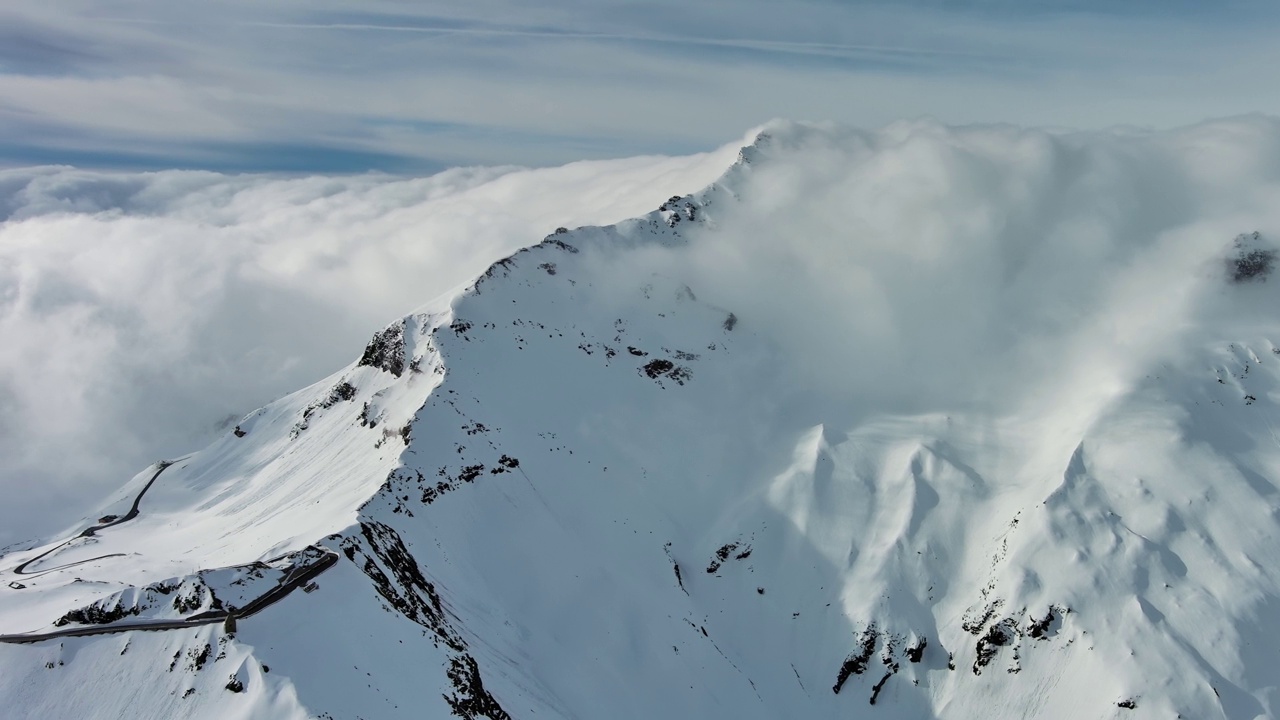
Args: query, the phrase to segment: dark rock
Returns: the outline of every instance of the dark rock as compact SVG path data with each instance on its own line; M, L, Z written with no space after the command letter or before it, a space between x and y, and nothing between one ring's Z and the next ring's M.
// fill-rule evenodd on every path
M448 626L445 609L434 585L426 580L413 556L398 534L387 525L373 521L360 524L364 543L349 538L343 545L344 554L369 577L378 593L397 611L410 620L431 631L437 640L453 650L463 652L466 643ZM358 555L363 557L363 562L356 561Z
M85 607L72 610L55 620L53 624L59 628L72 623L101 625L112 623L127 617L139 615L141 609L137 606L124 607L117 598L112 605L108 606L101 603L95 603Z
M444 697L454 714L466 720L474 720L482 716L493 720L511 720L511 716L505 711L483 685L478 665L474 658L467 653L450 659L450 667L447 674L455 689L455 695Z
M876 626L871 625L863 633L860 639L858 648L846 658L839 669L836 683L833 687L833 692L838 694L843 686L851 675L864 673L868 667L869 661L875 651L879 636Z
M999 648L1010 643L1012 639L1006 626L1008 622L1007 620L991 626L987 631L976 643L976 658L972 669L975 675L980 675L983 667L987 666L995 656Z
M715 551L713 558L705 570L709 574L714 574L739 546L738 542L733 542L724 545Z
M646 364L643 368L644 373L651 379L655 379L675 368L674 363L669 360L663 359L655 359Z
M893 673L891 672L885 674L880 681L873 686L873 691L869 702L871 705L875 705L879 695Z
M1027 631L1027 635L1034 639L1041 639L1045 637L1049 631L1056 617L1054 609L1050 608L1044 617L1039 619L1034 619L1029 625Z
M928 643L927 638L923 637L919 637L914 644L908 646L905 652L908 660L913 663L918 663L922 661L923 655Z
M193 648L188 651L189 660L188 669L192 671L197 671L201 670L212 654L212 647L206 643L203 647L198 650Z
M404 326L402 321L394 324L375 334L358 362L358 366L367 366L379 368L398 377L402 375L405 367L405 355Z
M1264 281L1273 269L1275 258L1275 251L1259 246L1261 242L1260 232L1238 235L1234 244L1237 254L1227 262L1229 279L1235 283L1239 283L1259 280Z
M561 240L554 238L549 238L543 241L542 245L554 247L571 254L576 254L580 251L575 247ZM564 234L558 231L557 234ZM569 232L565 230L565 233Z

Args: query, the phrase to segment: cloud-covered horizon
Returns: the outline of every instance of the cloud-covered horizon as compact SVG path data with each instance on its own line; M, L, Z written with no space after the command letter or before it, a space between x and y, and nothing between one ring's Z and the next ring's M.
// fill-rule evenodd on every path
M1170 127L1247 112L1280 113L1280 48L1271 40L1280 28L1280 9L1269 3L1241 0L1216 4L1047 0L1030 3L909 1L772 3L761 0L637 4L565 0L531 5L499 0L421 4L402 1L250 4L241 0L178 6L147 0L111 3L14 1L0 11L0 167L52 164L135 169L199 168L234 171L425 173L459 165L553 165L580 159L706 150L774 117L832 120L873 128L903 118L930 116L949 124L998 122L1088 128L1122 125Z
M732 161L737 143L709 155L586 162L536 171L511 167L458 169L412 180L381 175L285 177L204 172L110 173L61 168L0 171L0 458L0 546L57 532L93 509L104 497L151 462L197 449L229 422L282 395L309 385L356 359L373 332L416 307L469 282L491 262L552 232L557 226L611 223L652 209L672 194L691 193L715 179Z
M108 173L62 168L0 171L0 455L0 545L57 533L152 461L191 451L249 410L314 382L354 360L374 330L434 298L468 284L486 265L564 225L613 223L651 210L671 195L695 192L719 178L736 156L737 143L706 155L578 163L551 169L469 168L413 179L378 175L285 177L204 172ZM1133 362L1114 353L1155 351L1186 317L1161 315L1191 297L1183 286L1222 271L1203 264L1225 250L1235 233L1256 230L1280 238L1280 120L1247 117L1164 132L1116 131L1066 134L1007 126L951 128L934 123L900 123L874 133L842 126L788 133L785 161L739 189L742 209L725 217L707 241L675 253L638 251L606 272L656 272L684 279L711 303L736 309L785 347L803 347L793 372L831 397L886 398L885 411L912 412L912 393L994 396L965 370L993 362L995 385L1016 388L1020 375L1052 372L1058 352L1095 352L1107 378ZM1104 293L1135 309L1124 317L1086 315ZM853 366L864 369L851 389L834 394ZM789 207L834 207L809 219ZM1083 317L1069 342L1055 330Z

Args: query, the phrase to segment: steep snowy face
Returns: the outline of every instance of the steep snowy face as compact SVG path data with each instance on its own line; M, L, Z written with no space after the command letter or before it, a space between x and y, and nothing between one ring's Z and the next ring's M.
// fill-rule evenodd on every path
M1 557L0 633L136 628L128 632L0 646L0 691L35 714L115 717L126 703L143 716L579 718L882 716L907 718L1272 717L1279 566L1280 444L1273 431L1280 392L1280 292L1271 278L1280 226L1280 126L1248 119L1164 134L1059 136L1030 131L901 125L876 133L790 123L768 126L715 185L616 226L559 232L493 266L469 288L379 332L355 366L252 415L210 449L140 475L85 537Z

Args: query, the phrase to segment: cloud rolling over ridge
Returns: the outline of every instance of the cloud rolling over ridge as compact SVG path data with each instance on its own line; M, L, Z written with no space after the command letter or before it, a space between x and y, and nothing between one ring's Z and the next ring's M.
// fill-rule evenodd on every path
M732 160L733 146L712 155L580 163L552 169L482 168L453 170L418 180L375 175L288 178L176 171L140 174L108 174L49 167L0 173L0 392L0 486L7 495L0 521L0 545L57 530L87 512L106 494L153 460L195 449L230 421L266 402L317 380L356 358L373 331L416 306L473 279L488 263L553 231L558 226L614 222L650 209L673 193L691 192L713 180Z
M1228 292L1251 292L1262 324L1269 305L1267 283L1228 289L1222 273L1236 235L1256 231L1274 243L1280 218L1280 122L1251 118L1215 122L1170 132L1062 134L1010 127L949 128L933 123L904 122L873 133L841 126L780 124L708 196L707 227L689 230L690 244L679 248L644 248L599 256L601 273L650 272L686 283L700 299L736 312L744 329L770 336L781 350L772 363L800 397L827 408L837 425L886 414L937 412L981 417L1041 414L1077 405L1082 422L1163 361L1177 362L1179 343ZM1214 327L1206 332L1230 339L1231 328Z
M1009 127L950 128L934 123L900 123L874 133L841 126L780 124L725 177L738 145L704 156L583 163L548 170L460 169L417 180L378 176L287 178L186 172L107 174L49 168L0 174L0 379L0 482L9 499L0 522L3 543L58 531L151 461L191 450L246 411L317 380L356 358L371 333L394 317L472 280L488 263L564 225L611 223L650 211L670 195L694 192L716 180L706 228L690 229L688 247L591 252L605 287L612 274L656 273L688 284L702 299L738 313L744 331L763 333L779 348L778 374L795 388L797 402L817 396L831 420L848 424L873 415L932 412L1002 416L1069 411L1086 423L1111 396L1157 365L1224 290L1222 261L1238 232L1280 237L1280 122L1246 117L1166 132L1059 133ZM1257 313L1268 309L1266 283L1236 291L1258 293ZM1082 396L1062 397L1056 387L1089 388Z

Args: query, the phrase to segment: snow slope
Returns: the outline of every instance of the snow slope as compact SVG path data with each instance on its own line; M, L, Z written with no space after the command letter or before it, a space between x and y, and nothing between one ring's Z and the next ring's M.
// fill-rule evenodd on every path
M0 170L0 393L0 493L0 548L38 537L56 537L146 463L206 446L246 413L346 366L375 328L432 297L462 288L489 265L559 226L612 223L648 211L674 192L693 192L714 181L733 160L741 141L711 152L683 157L644 157L574 163L556 168L457 168L419 179L381 175L286 177L264 174L231 175L190 171L119 173L52 167Z
M0 700L15 717L644 718L899 717L903 718L1274 717L1279 601L1280 321L1272 239L1280 230L1280 123L1252 117L1159 134L1054 135L1030 130L903 124L877 132L782 122L766 127L715 184L630 222L557 233L493 266L471 286L379 331L355 365L248 416L208 449L137 476L99 514L123 516L149 480L136 517L58 546L34 547L0 557L0 634L196 616L218 599L239 607L327 547L341 558L313 581L237 623L0 644ZM144 587L194 587L198 605Z

